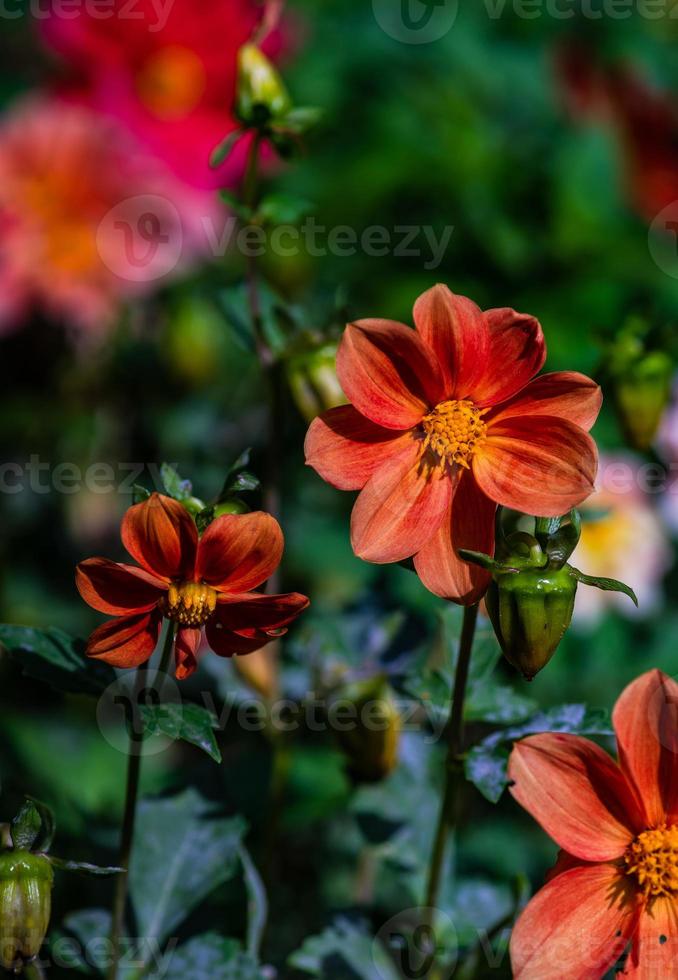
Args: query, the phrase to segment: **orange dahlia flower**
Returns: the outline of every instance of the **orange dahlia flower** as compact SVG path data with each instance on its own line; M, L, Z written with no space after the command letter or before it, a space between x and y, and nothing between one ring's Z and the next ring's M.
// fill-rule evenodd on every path
M155 492L148 500L133 506L126 512L121 525L122 543L141 568L117 563L101 558L92 558L77 565L76 584L83 599L96 610L117 617L96 629L87 642L87 655L121 668L135 667L149 659L155 650L163 618L177 624L176 653L176 677L183 680L197 668L196 655L204 627L208 644L215 653L224 657L251 653L285 632L284 628L308 606L309 600L301 594L266 595L252 591L268 579L280 563L284 545L282 531L274 518L262 512L220 516L209 525L200 539L195 523L179 502Z
M457 555L459 548L494 553L494 515L498 504L535 516L558 516L581 503L592 492L597 469L597 450L588 432L597 418L602 399L599 387L585 376L568 371L535 378L546 360L546 347L541 327L536 318L507 309L482 311L472 301L439 284L418 298L414 308L415 331L400 323L373 318L348 325L337 356L337 376L351 404L328 411L313 422L306 439L306 460L327 482L342 490L361 490L351 518L352 547L359 557L375 563L396 562L413 556L418 576L433 593L466 605L478 601L490 581L487 571L464 563Z
M598 980L613 966L630 943L630 951L621 975L639 980L664 980L678 975L678 684L656 669L641 676L624 690L614 709L613 720L618 746L618 765L599 746L582 737L565 734L541 734L526 738L513 749L509 769L513 795L563 849L545 887L530 902L516 924L511 941L511 955L515 980Z

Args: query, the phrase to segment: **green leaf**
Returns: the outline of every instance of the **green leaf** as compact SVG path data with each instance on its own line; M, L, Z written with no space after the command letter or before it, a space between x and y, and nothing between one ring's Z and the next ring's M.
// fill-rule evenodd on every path
M295 225L313 210L313 205L307 200L283 193L276 193L265 196L259 204L254 220L262 225Z
M215 515L215 505L211 505L206 507L197 514L196 519L196 525L199 533L202 534L214 519Z
M251 354L256 354L256 348L254 336L251 325L246 292L242 285L218 291L217 299L219 306L235 339L243 350Z
M376 980L398 980L398 975L387 952L367 930L345 919L338 919L334 924L319 935L306 939L301 948L289 958L289 965L300 971L323 980Z
M606 736L612 734L608 713L599 709L591 709L583 704L567 704L539 712L522 724L492 734L468 752L465 762L465 775L490 802L497 803L508 783L507 767L510 750L510 744L528 735L546 732L551 732Z
M149 499L152 493L146 488L138 484L135 484L132 489L133 499L133 504L141 503Z
M175 740L185 741L203 750L218 764L221 760L221 755L214 732L218 722L214 714L201 706L189 703L168 702L163 704L142 705L139 710L144 723L146 736L161 734Z
M281 131L285 131L297 135L303 135L309 131L319 123L323 116L323 111L320 107L306 106L301 106L294 108L282 117L277 120L277 125L271 128Z
M223 188L219 193L220 198L230 209L238 217L244 222L248 223L252 221L253 215L252 209L244 204L236 194Z
M217 504L225 502L243 492L254 491L260 488L260 481L256 476L247 470L250 461L251 449L247 448L229 468L223 487L217 499Z
M21 664L24 675L44 682L62 693L98 696L117 679L113 668L103 662L91 660L85 656L85 641L73 638L57 628L39 629L24 626L0 625L0 644Z
M58 870L80 874L87 876L105 877L124 873L125 869L120 867L111 867L99 866L84 862L80 862L60 859L50 856L49 860Z
M229 980L265 980L265 975L251 956L243 951L240 944L237 940L222 937L216 933L206 933L191 939L172 954L167 972L164 974L165 980Z
M215 169L223 164L233 149L237 142L243 134L242 130L238 129L228 134L224 140L213 150L210 156L209 163L210 167Z
M246 848L242 845L239 849L239 854L243 869L245 884L248 896L248 913L247 948L250 955L254 958L258 958L265 929L268 915L268 901L265 886Z
M176 469L166 462L161 465L161 477L164 488L169 496L181 502L189 499L192 495L192 486L190 481L182 479Z
M162 943L215 888L232 878L239 865L239 850L245 830L245 823L240 817L226 818L213 816L214 807L194 790L190 789L177 796L144 801L139 805L138 823L130 870L130 890L139 935L152 938Z
M597 588L603 591L608 591L622 593L629 597L638 608L639 606L639 601L633 589L629 586L617 580L613 579L586 575L573 567L572 571L577 581L583 584Z

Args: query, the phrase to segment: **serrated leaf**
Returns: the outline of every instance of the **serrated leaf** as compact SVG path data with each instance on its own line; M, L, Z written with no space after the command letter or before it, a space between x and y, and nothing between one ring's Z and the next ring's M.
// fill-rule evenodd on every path
M552 708L536 714L522 724L492 734L468 752L465 761L465 775L491 803L498 802L508 782L507 767L511 743L529 735L547 732L567 733L585 735L612 735L608 713L599 709L591 709L583 704L569 704Z
M244 133L238 129L228 134L224 140L213 150L210 156L209 163L211 168L216 169L224 163L236 144Z
M169 496L180 502L184 501L190 498L192 494L192 485L190 481L182 479L176 469L168 463L163 463L160 469L163 486Z
M105 877L124 873L125 869L120 867L111 867L99 866L88 863L61 859L50 856L49 860L55 867L62 871L82 874L88 876Z
M98 696L117 679L113 668L102 662L89 659L85 654L85 642L71 637L58 628L38 629L24 626L0 625L0 643L20 664L24 675L44 682L62 693Z
M629 586L617 580L609 578L586 575L578 570L573 569L573 573L579 583L597 588L603 591L617 592L627 595L639 608L639 601L633 589Z
M139 935L152 938L161 944L215 888L232 878L239 866L239 850L245 830L245 823L240 817L226 818L214 816L214 805L203 798L192 788L177 796L143 801L139 807L137 826L130 873L130 890Z
M260 969L255 959L243 950L238 940L223 937L215 933L207 933L193 938L175 950L170 959L168 971L164 974L165 980L223 980L265 980L265 976Z
M201 706L189 703L168 702L163 704L144 705L139 708L147 736L162 734L172 739L185 741L203 750L218 764L221 760L221 755L214 732L218 722L214 714Z

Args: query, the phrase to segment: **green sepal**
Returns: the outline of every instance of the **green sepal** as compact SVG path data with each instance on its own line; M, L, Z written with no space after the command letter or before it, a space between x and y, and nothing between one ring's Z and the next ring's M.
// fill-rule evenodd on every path
M149 499L152 493L146 488L139 484L135 484L132 489L133 504L137 504L145 501Z
M235 146L239 139L243 136L243 132L240 128L229 134L212 152L209 159L209 166L215 169L223 164Z
M54 814L48 806L33 798L27 797L11 823L11 837L14 848L18 850L47 852L51 846L55 832L55 823Z
M558 569L563 567L575 550L581 538L581 518L577 509L572 509L569 514L562 517L550 518L537 518L535 526L535 536L541 548L548 558L549 567Z
M492 572L505 573L518 573L519 569L512 565L508 565L484 553L474 551L461 548L458 552L459 557L465 562L477 565L484 569Z
M98 877L111 876L117 874L125 873L125 869L120 867L112 867L98 866L90 863L65 860L50 856L48 859L53 866L59 870L69 872Z
M637 607L639 607L639 601L633 589L624 583L614 579L587 575L572 567L571 572L579 583L594 587L603 591L623 593L632 600Z
M197 514L195 519L198 531L201 535L214 519L216 515L216 510L215 505L210 505L205 507Z

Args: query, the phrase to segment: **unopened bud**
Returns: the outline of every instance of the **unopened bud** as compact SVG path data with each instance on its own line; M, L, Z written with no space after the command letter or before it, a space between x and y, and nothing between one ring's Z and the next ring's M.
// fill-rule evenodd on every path
M353 684L342 692L341 699L351 702L355 709L355 723L335 733L339 744L347 758L349 772L359 782L377 782L387 777L397 766L401 726L401 719L390 688L382 677L368 682Z
M49 860L45 856L19 850L0 853L0 965L7 971L20 971L24 962L34 958L39 952L48 929L51 911L51 893L53 882L53 871Z
M319 348L294 355L288 362L287 375L291 393L296 405L304 418L309 423L321 413L331 408L346 404L347 400L337 377L336 368L337 345L332 342Z
M285 114L291 109L291 100L280 75L275 67L256 45L246 44L240 49L238 57L238 78L236 112L240 120L247 125L260 125Z
M673 364L671 358L663 351L654 351L646 354L613 378L615 405L628 443L635 449L645 451L651 447L657 435L665 411L670 401L673 372Z

